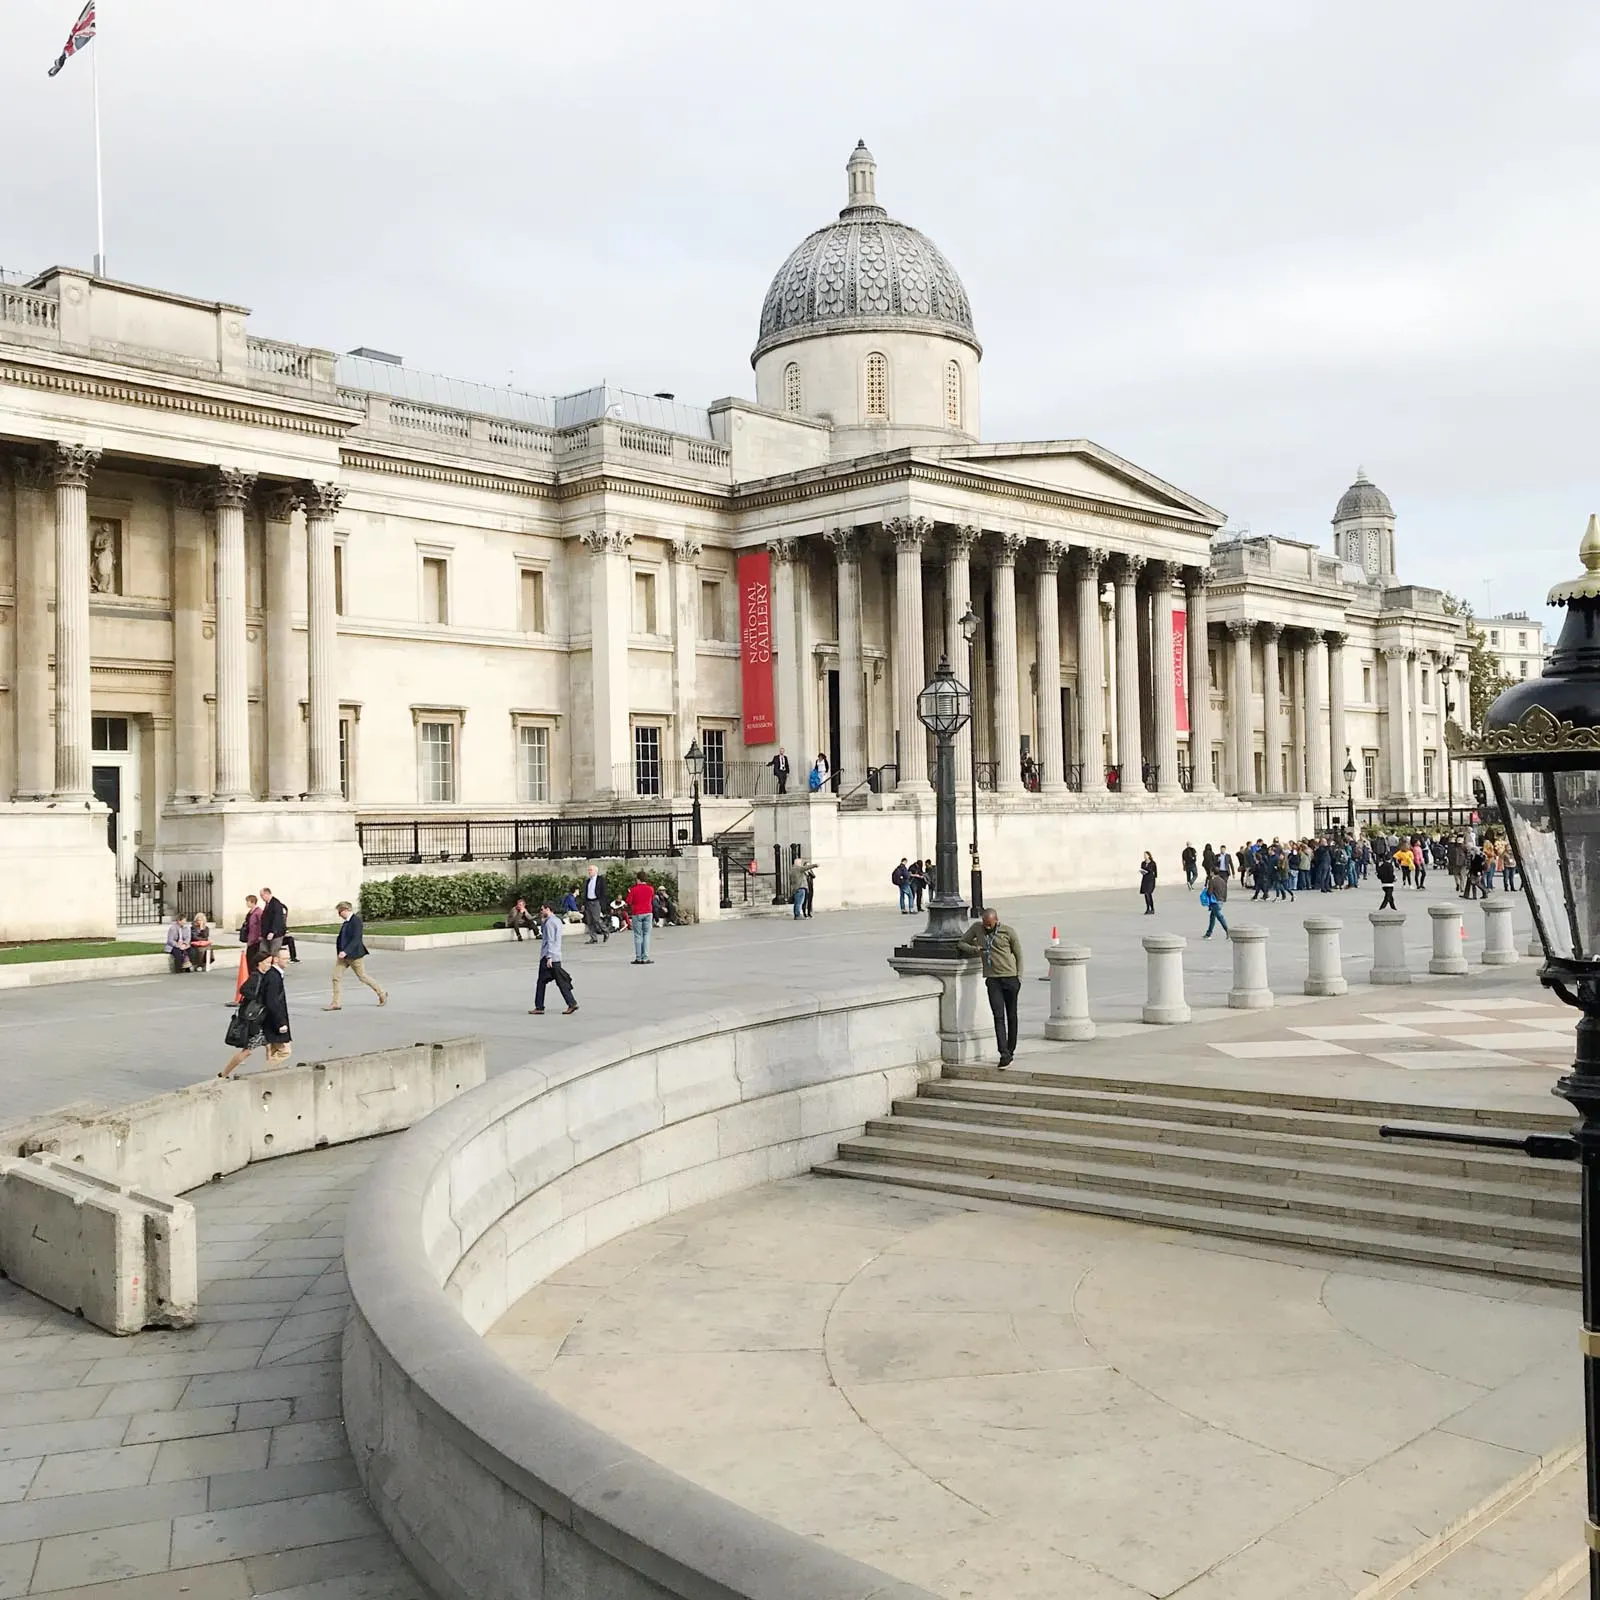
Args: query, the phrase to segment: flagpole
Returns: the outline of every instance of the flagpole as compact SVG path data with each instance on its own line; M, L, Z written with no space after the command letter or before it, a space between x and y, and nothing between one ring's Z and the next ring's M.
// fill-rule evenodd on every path
M104 276L106 271L100 118L100 110L98 84L98 49L91 52L91 63L97 224L97 250L94 263L95 276Z

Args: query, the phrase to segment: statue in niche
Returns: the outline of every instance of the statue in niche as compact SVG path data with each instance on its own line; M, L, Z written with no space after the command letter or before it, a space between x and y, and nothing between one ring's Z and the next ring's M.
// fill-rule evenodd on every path
M90 529L90 574L91 592L98 594L117 594L121 591L119 523L110 519L94 519Z

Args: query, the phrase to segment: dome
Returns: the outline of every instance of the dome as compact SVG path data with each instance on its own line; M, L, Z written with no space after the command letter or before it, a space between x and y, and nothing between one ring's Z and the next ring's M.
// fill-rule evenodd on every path
M837 220L811 234L792 253L773 279L763 305L756 357L777 346L821 332L902 328L956 337L980 352L966 290L949 262L928 238L908 225L892 220L875 200L875 162L862 141L848 161L849 201Z
M1358 469L1355 481L1340 498L1333 519L1335 523L1362 518L1377 517L1393 520L1395 516L1391 503L1385 493L1369 480L1363 469Z

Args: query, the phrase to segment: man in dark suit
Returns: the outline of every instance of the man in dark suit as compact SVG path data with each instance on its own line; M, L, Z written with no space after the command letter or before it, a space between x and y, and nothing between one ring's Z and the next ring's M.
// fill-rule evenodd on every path
M342 984L346 969L377 995L380 1007L386 1004L386 991L366 974L364 964L368 951L364 943L362 918L354 912L349 902L340 902L337 908L341 923L336 942L335 964L333 969L331 1002L324 1010L342 1009Z
M790 771L790 763L784 748L780 746L776 755L767 763L775 776L776 784L776 792L780 795L786 794Z
M261 889L261 915L259 937L266 954L274 955L283 948L287 930L287 906L275 897L269 887Z

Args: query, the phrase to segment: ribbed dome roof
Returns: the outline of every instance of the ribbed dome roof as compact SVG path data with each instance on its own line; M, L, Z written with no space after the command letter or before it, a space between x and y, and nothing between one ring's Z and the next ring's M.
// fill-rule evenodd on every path
M815 231L794 250L772 281L762 309L757 357L774 347L820 331L906 327L951 335L979 349L967 294L956 272L938 248L918 230L889 218L875 196L875 162L862 141L848 161L849 201L837 221Z
M1358 468L1356 479L1339 500L1333 519L1334 523L1368 517L1394 518L1395 514L1387 495L1369 480L1363 469Z

